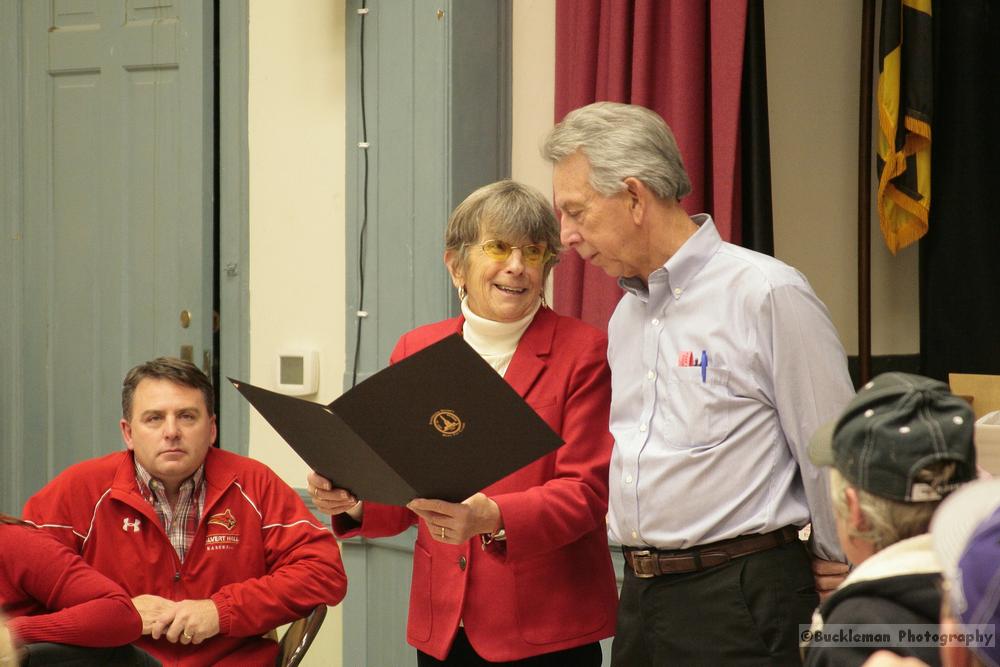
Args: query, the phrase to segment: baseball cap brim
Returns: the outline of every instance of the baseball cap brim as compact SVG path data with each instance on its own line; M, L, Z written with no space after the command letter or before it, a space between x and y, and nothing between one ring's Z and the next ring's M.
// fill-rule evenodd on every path
M809 442L808 449L808 455L813 464L819 466L833 466L835 460L832 446L834 433L838 420L834 419L824 424L814 433Z

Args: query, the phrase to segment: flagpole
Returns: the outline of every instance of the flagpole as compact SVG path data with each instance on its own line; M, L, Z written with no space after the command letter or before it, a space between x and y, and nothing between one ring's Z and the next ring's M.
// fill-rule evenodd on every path
M871 173L873 144L871 127L874 36L874 0L864 0L863 5L861 48L859 115L858 189L858 338L859 384L864 385L871 377L871 192L872 186Z

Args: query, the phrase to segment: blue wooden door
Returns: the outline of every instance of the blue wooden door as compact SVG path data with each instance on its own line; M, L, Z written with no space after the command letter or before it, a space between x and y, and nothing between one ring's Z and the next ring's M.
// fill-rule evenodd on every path
M11 301L13 320L0 347L9 364L3 412L10 419L0 432L8 464L3 471L2 509L16 513L27 496L72 462L122 448L118 427L121 378L131 365L158 355L188 356L201 366L212 352L212 3L199 0L55 0L22 2L6 10L15 19L20 103L19 210L6 274L12 284Z

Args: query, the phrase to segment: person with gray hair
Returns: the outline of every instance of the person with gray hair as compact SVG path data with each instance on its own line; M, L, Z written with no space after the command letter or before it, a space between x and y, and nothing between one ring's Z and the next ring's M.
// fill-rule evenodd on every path
M611 438L608 428L610 385L604 333L575 319L558 315L546 307L542 286L560 251L559 230L551 205L539 191L514 181L505 180L479 187L452 211L445 233L444 262L461 301L461 316L419 327L401 337L389 360L393 364L448 336L458 334L560 435L565 445L458 503L422 497L401 508L362 501L314 472L307 479L317 508L332 515L334 531L341 536L386 537L418 525L406 640L417 649L418 667L508 665L597 667L603 662L599 641L613 634L617 591L605 531ZM505 434L498 433L496 447L505 447Z
M937 625L941 600L939 585L941 572L928 531L934 512L945 497L977 476L973 440L974 415L967 401L951 393L946 384L926 377L903 373L884 373L865 385L840 416L819 429L810 442L809 455L816 465L829 467L832 495L841 545L855 569L815 612L811 627L812 638L803 644L805 664L811 667L859 666L879 647L871 646L846 646L822 641L821 630L851 626L862 632L870 624ZM932 665L941 664L936 644L890 647L898 655L916 657Z
M622 546L626 562L612 660L616 665L709 664L745 665L798 663L798 624L807 623L820 591L832 590L846 572L830 506L827 481L805 455L809 437L822 422L836 414L853 396L845 355L827 311L801 273L773 258L723 242L709 214L688 215L679 201L692 190L675 139L662 117L635 105L600 102L570 112L548 135L542 153L552 162L555 203L561 214L561 242L618 280L625 293L609 323L609 359L612 375L611 430L615 440L610 471L608 537ZM799 529L812 523L809 551L799 539Z

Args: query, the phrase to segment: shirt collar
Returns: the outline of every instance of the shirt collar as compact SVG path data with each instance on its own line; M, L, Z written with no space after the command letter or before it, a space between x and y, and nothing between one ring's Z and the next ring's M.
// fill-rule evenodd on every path
M162 481L154 477L140 464L138 460L134 458L135 475L140 491L147 501L153 502L157 501L166 502L165 490ZM182 482L180 488L189 486L192 494L200 488L204 480L204 470L205 466L204 461L198 468L193 475Z
M619 286L626 291L644 300L648 299L648 284L667 279L675 294L681 294L692 280L721 246L722 240L710 215L706 214L698 214L690 217L698 227L697 231L681 245L677 252L672 255L663 266L650 274L645 284L638 277L619 278Z

